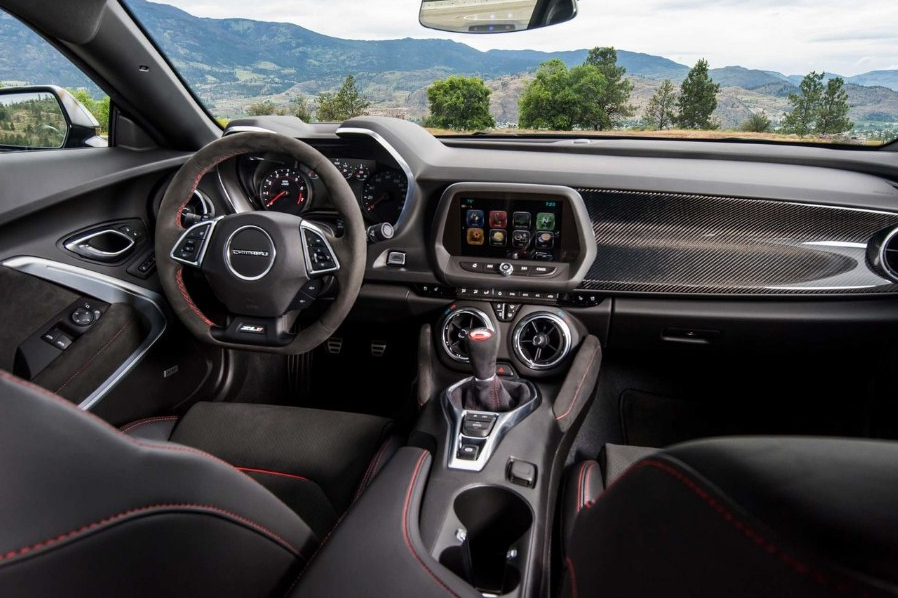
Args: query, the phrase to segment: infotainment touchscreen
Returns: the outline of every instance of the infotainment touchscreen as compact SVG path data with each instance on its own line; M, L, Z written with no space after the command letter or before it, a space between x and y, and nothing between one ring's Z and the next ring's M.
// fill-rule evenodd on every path
M462 197L459 203L461 231L460 248L463 256L546 261L558 261L561 253L561 238L563 227L561 201L557 200L470 198Z

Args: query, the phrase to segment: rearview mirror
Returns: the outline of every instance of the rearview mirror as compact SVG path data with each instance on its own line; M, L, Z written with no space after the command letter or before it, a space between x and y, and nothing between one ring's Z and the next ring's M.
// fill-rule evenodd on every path
M40 149L53 149L66 147L105 146L107 142L98 136L99 124L92 114L71 93L58 86L0 87L0 148L17 150Z
M425 27L447 32L485 34L528 30L566 22L574 18L577 13L577 0L422 0L419 16L419 23Z

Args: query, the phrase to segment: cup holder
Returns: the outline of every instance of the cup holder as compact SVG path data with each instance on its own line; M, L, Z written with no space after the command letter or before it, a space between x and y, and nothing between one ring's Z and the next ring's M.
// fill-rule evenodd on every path
M532 525L533 517L531 509L525 501L513 493L500 487L482 486L463 491L454 501L454 511L465 533L462 545L447 548L440 555L440 563L467 581L481 592L498 595L506 594L514 590L520 582L520 572L516 564L520 559L509 558L510 551L514 548L520 557L526 545L526 534Z

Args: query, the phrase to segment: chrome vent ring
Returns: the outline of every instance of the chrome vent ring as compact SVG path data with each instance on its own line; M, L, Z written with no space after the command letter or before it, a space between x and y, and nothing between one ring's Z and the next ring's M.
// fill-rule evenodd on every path
M886 236L883 241L879 254L879 260L882 268L889 277L893 280L898 281L898 228L893 228Z
M547 370L558 366L567 356L570 352L572 344L572 335L569 325L560 317L550 312L536 312L523 317L515 328L512 336L513 350L518 359L531 369L536 370Z
M449 357L455 361L462 363L470 363L465 346L465 340L468 330L485 327L491 331L495 331L491 318L480 309L469 307L462 307L447 315L443 322L441 330L441 345Z

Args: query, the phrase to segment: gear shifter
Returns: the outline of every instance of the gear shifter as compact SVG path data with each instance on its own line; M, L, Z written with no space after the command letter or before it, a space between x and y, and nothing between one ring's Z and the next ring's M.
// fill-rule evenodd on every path
M462 404L465 409L492 412L505 412L516 408L521 401L512 396L502 379L496 375L496 361L499 345L499 339L496 333L486 328L476 328L468 331L466 339L466 346L474 376L462 389Z

